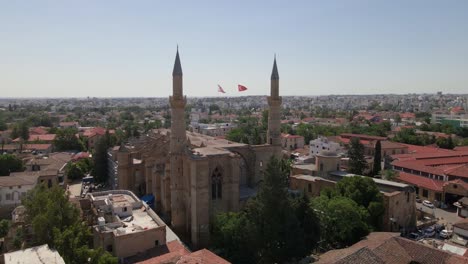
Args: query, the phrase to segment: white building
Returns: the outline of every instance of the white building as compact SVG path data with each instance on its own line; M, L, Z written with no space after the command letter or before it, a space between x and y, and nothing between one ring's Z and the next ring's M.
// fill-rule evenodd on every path
M317 139L313 140L311 140L309 144L310 146L309 155L312 157L318 154L322 151L326 150L331 152L338 153L342 152L340 144L336 142L330 141L325 137L318 137Z
M58 252L49 248L47 244L43 245L7 253L5 253L3 257L3 263L8 264L45 264L43 263L52 264L65 264L65 262Z
M0 206L3 210L8 208L10 210L15 207L21 204L21 198L25 195L27 191L32 190L37 183L38 177L30 176L16 175L18 176L6 176L0 177Z
M112 190L110 191L96 192L87 194L86 199L81 200L80 204L86 219L95 219L98 224L93 226L94 248L102 247L113 255L120 258L127 258L165 244L170 241L179 239L150 207L139 199L135 194L130 191L124 190Z
M212 124L198 123L192 122L190 125L191 131L194 132L214 137L220 136L224 136L228 133L234 128L237 127L235 124L229 123L216 123Z

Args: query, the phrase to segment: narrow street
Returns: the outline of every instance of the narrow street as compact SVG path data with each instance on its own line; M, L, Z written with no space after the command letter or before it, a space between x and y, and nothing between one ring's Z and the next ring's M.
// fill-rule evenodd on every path
M434 209L425 206L421 203L416 203L416 208L421 209L425 212L431 214L432 214L437 218L439 219L438 223L442 224L447 225L451 228L452 225L457 222L464 219L456 215L456 210L452 208L447 209L433 208Z

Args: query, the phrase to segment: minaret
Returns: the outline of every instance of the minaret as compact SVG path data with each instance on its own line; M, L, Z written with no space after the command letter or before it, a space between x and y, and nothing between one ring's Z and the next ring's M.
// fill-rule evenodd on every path
M281 146L280 120L281 114L281 107L282 99L279 95L279 76L276 61L276 55L275 55L272 73L271 76L271 87L270 96L266 99L268 99L269 111L268 123L267 142L268 144L276 146Z
M177 50L173 72L173 96L169 96L169 100L171 109L171 121L170 144L170 173L171 195L171 223L173 228L176 232L183 233L185 230L185 211L184 194L183 161L186 145L186 134L185 113L186 99L183 95L183 78L182 69L180 61L178 49Z

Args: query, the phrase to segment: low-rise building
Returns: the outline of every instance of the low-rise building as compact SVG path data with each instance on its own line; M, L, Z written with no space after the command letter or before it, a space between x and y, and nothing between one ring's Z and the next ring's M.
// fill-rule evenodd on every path
M414 186L417 194L423 199L429 200L437 206L445 205L450 206L462 198L468 196L468 151L452 151L450 150L438 151L435 150L426 152L391 155L391 168L398 172L397 181L403 182Z
M292 170L292 174L290 177L290 190L303 192L311 197L319 196L321 191L325 188L334 187L336 183L346 177L354 177L352 176L365 177L348 173L344 171L339 171L339 166L340 158L335 154L327 152L323 152L316 156L316 164L309 164L293 165ZM374 178L372 178L383 195L384 208L383 225L384 230L389 231L407 231L413 229L416 224L416 207L415 203L416 195L414 189L410 185Z
M281 134L281 142L283 149L291 150L300 149L304 147L304 137L299 135L283 134Z
M8 215L15 207L21 204L21 199L26 193L28 191L34 188L37 183L37 177L25 175L19 175L17 176L6 176L0 177L0 216L4 217Z
M85 199L80 200L81 207L88 222L93 224L94 248L102 247L113 255L120 258L127 258L165 244L170 241L178 239L166 225L152 209L146 204L141 201L132 191L120 190L88 193Z
M309 152L309 156L313 157L323 151L328 151L338 153L342 152L341 151L341 147L339 143L332 141L325 137L318 137L318 138L309 142L309 147L310 145Z
M464 197L458 201L458 204L456 204L457 210L457 215L464 218L468 217L468 197Z
M382 140L384 141L380 141L381 145L381 157L386 157L387 155L404 154L408 153L408 146L399 143L386 140ZM364 155L373 156L375 155L375 150L377 142L377 141L373 140L364 145Z
M468 258L446 251L438 249L426 244L400 237L400 233L374 232L369 234L366 238L347 248L335 250L331 250L319 256L318 261L313 263L322 264L328 263L353 264L371 263L390 264L425 263L452 264L464 264L468 263Z
M4 254L2 258L2 263L7 264L45 264L43 263L52 264L65 264L65 262L58 252L54 249L50 249L47 244L43 245L30 248L20 250Z
M38 184L43 183L50 187L54 184L62 184L66 181L65 168L66 164L71 160L72 154L66 153L53 153L48 156L42 157L36 157L25 163L26 170L21 172L14 172L7 176L0 177L0 214L9 214L14 207L21 204L21 197L28 191L34 188Z
M74 128L78 129L80 127L79 123L75 121L70 121L72 122L60 122L59 125L60 128Z
M203 135L205 135L215 137L223 137L227 134L233 129L237 127L235 124L229 123L216 123L212 124L198 123L191 123L189 127L189 128L192 132L199 133Z
M466 247L468 244L468 218L466 218L458 222L453 225L453 233L451 241L455 243Z

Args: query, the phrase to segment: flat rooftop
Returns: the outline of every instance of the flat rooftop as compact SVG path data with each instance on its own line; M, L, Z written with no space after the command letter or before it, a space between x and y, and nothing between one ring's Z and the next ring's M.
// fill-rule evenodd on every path
M375 183L379 185L383 185L395 187L400 188L405 188L409 186L409 185L402 183L395 182L381 179L375 178L371 178ZM330 175L342 177L351 177L356 176L367 177L365 176L359 175L346 172L347 171L336 171L328 173L330 174Z
M51 264L65 264L65 262L56 250L51 250L46 243L45 245L43 245L16 251L9 253L4 253L4 264L42 264L46 263Z
M117 236L138 232L166 225L153 211L130 191L106 191L104 192L93 193L89 194L95 207L104 210L105 214L103 219L107 220L103 226L96 225L101 232L112 232ZM131 215L127 216L119 216L117 212L112 218L111 214L115 208L131 207ZM110 218L112 221L107 222Z

